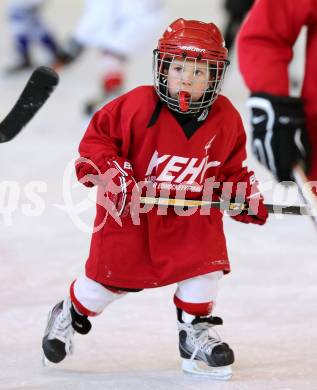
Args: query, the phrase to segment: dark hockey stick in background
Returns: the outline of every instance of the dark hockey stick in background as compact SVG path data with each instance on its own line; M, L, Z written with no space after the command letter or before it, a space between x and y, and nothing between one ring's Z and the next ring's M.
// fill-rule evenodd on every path
M51 68L41 66L34 70L20 96L11 110L7 115L0 123L0 143L8 142L13 139L32 118L49 97L58 83L59 79L58 74Z
M185 208L200 207L214 208L229 211L243 211L247 210L247 209L244 203L237 203L222 201L206 201L200 200L178 199L163 198L149 197L140 197L140 203L146 205L169 206ZM266 207L269 213L276 214L301 215L307 215L311 216L312 214L311 210L305 205L291 205L293 206L270 204L265 204Z

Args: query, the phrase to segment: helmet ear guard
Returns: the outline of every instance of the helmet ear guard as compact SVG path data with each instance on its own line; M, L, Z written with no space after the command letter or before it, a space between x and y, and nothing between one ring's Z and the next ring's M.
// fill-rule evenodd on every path
M223 36L217 26L212 23L205 23L193 20L178 19L169 26L158 43L158 47L153 53L153 66L154 86L159 97L171 109L184 114L196 114L205 109L211 106L218 96L222 86L226 70L229 64L228 58L228 53L225 47ZM209 73L209 78L207 81L207 87L199 101L192 101L190 94L180 93L178 99L171 97L168 90L168 70L171 64L174 60L193 61L196 70L197 62L206 62Z

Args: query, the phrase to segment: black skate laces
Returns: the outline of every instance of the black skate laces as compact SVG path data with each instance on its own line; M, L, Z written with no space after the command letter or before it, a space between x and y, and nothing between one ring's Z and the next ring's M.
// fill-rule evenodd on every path
M210 325L214 326L219 325L223 325L223 321L222 318L218 317L208 316L205 317L197 316L192 322L193 325L197 324L206 323L210 326Z

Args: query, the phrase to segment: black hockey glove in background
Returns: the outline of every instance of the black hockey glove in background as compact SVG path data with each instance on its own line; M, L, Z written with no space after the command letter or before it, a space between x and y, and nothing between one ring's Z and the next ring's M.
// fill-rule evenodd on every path
M301 98L274 96L269 94L259 93L257 94L252 94L247 103L251 111L252 141L252 148L256 158L272 172L278 181L289 181L293 180L292 171L293 166L299 161L303 164L306 170L309 168L309 144L305 124L305 117Z
M224 36L226 44L226 48L228 49L230 53L238 32L241 24L246 14L250 9L254 2L254 0L226 0L224 6L227 12L228 16L225 28L224 29Z
M246 14L250 9L252 6L254 2L254 0L239 0L241 1L233 0L225 0L225 8L230 15L232 19L238 19L242 21L242 20Z

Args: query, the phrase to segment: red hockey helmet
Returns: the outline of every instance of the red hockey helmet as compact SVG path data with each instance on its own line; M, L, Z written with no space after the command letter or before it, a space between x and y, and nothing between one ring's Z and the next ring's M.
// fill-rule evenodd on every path
M173 110L183 113L198 113L204 109L209 107L216 99L220 91L226 69L229 63L228 59L228 52L226 48L222 34L216 25L212 23L206 23L194 20L177 19L168 27L159 40L157 49L154 52L153 70L154 78L154 86L161 100L165 102ZM195 102L189 98L185 105L181 94L178 99L170 97L168 89L168 79L167 75L170 64L175 60L181 60L185 61L193 61L196 68L197 61L206 61L209 71L209 79L206 81L208 86L200 100Z

